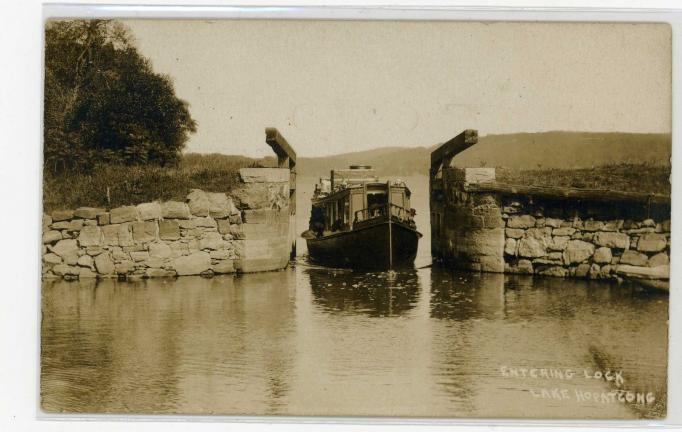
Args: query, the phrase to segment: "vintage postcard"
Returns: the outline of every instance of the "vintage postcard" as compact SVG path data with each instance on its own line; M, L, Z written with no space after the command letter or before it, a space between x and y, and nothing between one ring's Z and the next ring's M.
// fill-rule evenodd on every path
M68 413L568 419L661 419L667 416L667 383L671 186L671 27L655 23L278 20L50 19L44 25L44 135L40 405L45 414Z

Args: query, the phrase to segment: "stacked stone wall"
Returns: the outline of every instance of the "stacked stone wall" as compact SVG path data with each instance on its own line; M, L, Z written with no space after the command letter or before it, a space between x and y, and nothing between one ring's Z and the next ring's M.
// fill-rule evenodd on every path
M510 273L535 274L551 276L602 279L617 278L618 265L625 265L639 267L656 267L669 265L670 245L670 219L657 220L649 218L639 220L625 219L615 219L597 220L593 218L584 219L577 215L570 217L549 217L539 210L530 211L517 201L511 200L503 206L502 218L505 225L505 242L504 247L505 271Z
M186 201L149 202L110 209L84 207L73 210L59 210L43 215L42 278L120 278L131 279L193 275L211 276L215 274L264 271L285 268L289 260L289 169L254 168L240 170L241 183L231 195L193 189L188 195Z
M647 269L658 268L664 273L669 265L670 247L670 203L651 205L639 202L569 199L558 194L553 197L508 192L508 188L489 187L486 191L470 191L461 170L450 169L444 171L442 178L433 180L431 185L432 237L434 257L458 268L480 271L598 279L618 279L619 266L627 266L630 272L647 273ZM473 169L483 182L494 182L494 172Z

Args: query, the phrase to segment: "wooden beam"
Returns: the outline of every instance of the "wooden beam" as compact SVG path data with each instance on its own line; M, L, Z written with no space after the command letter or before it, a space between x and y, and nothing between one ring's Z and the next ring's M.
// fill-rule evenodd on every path
M450 161L453 157L472 146L478 142L478 134L476 130L468 129L461 133L440 146L431 153L431 170L436 169L446 161Z
M646 204L670 205L671 199L669 195L653 194L594 189L583 189L559 187L546 187L540 186L518 185L496 182L489 183L469 184L464 186L464 190L468 192L493 192L511 195L527 195L553 199L584 200L604 202L626 202Z
M296 164L296 153L294 150L276 128L272 127L268 127L265 129L266 137L266 143L271 147L278 157L280 168L283 162L288 161L289 165L288 168L293 168Z

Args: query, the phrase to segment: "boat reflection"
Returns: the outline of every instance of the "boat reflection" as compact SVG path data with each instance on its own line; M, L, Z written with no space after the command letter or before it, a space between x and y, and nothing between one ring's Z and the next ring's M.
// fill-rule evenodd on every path
M309 279L314 303L330 313L340 313L365 314L373 317L390 316L399 316L413 309L417 304L420 288L419 275L415 269L402 270L394 273L384 272L357 272L335 269L313 268L305 268L304 273Z

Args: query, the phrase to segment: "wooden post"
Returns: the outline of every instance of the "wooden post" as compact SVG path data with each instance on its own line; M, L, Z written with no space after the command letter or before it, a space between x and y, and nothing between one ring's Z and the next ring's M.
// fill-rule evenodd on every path
M277 157L279 168L287 168L290 170L289 191L290 221L291 249L290 256L292 260L296 257L296 230L295 225L296 203L296 153L294 150L276 128L272 127L265 128L266 142L273 150Z

